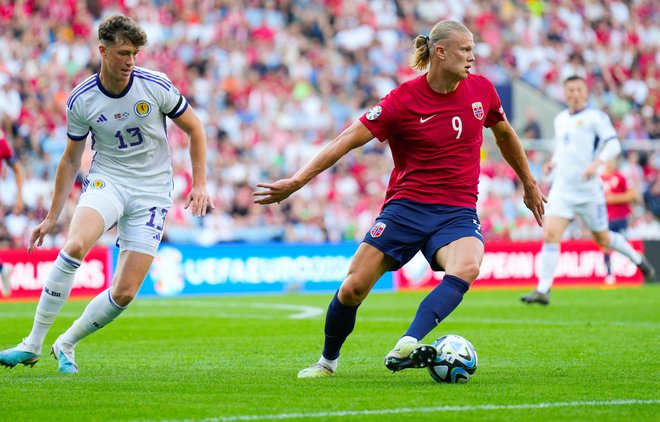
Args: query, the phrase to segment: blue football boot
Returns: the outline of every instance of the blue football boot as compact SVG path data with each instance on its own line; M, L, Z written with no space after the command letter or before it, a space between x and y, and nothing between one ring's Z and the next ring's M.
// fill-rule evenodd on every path
M58 338L51 348L51 353L58 362L59 366L59 371L63 373L75 373L79 372L76 363L75 364L74 350L73 346L70 346L60 342L60 339Z
M23 341L20 344L13 348L1 351L0 352L0 365L4 366L8 368L12 368L18 364L21 364L32 367L36 364L39 359L40 355L33 352L34 348L32 348Z

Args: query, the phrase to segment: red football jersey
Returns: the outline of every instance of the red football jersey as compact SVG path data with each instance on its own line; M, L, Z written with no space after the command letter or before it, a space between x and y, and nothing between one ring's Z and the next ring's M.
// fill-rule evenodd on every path
M623 193L628 190L627 181L625 177L618 171L616 171L610 175L602 174L601 177L603 184L605 193ZM621 203L617 204L607 204L608 220L618 220L627 219L631 213L631 206L627 203Z
M7 140L4 135L0 130L0 171L2 171L3 160L12 165L16 159L16 158Z
M492 126L506 119L499 97L492 83L482 76L471 74L459 84L454 93L440 94L432 90L427 81L425 74L402 84L382 99L379 104L363 115L360 120L380 142L389 141L395 167L392 172L386 194L385 203L394 199L405 198L419 202L476 208L480 167L480 150L483 139L483 128Z

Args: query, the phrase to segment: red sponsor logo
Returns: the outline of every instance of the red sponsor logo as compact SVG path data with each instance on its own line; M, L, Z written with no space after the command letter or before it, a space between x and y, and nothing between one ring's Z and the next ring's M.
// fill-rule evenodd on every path
M2 249L0 251L4 264L11 266L12 270L10 278L11 294L7 299L39 299L44 288L46 280L59 253L58 249L39 249L29 254L23 249ZM81 297L95 296L102 292L110 285L111 277L111 255L107 248L97 246L90 251L76 272L70 296L75 297ZM49 295L56 296L62 292L48 291ZM0 303L6 298L0 296Z
M540 254L542 246L541 241L517 242L492 242L487 242L479 276L473 285L478 287L525 286L536 286L541 264ZM554 285L602 285L607 274L602 252L594 242L583 240L572 240L562 243L560 256L555 271ZM430 289L436 286L444 276L444 272L433 272L423 254L419 253L403 267L394 273L395 289ZM618 253L613 253L611 257L612 270L616 277L617 285L638 285L642 283L643 276L634 263ZM632 247L643 253L643 243L639 241L631 241Z

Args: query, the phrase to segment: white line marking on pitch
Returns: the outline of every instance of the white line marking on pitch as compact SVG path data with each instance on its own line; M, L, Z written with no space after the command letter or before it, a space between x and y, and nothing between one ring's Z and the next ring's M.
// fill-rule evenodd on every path
M602 326L643 327L656 328L660 327L660 323L645 321L604 321L600 320L586 321L559 321L532 319L504 319L451 317L444 321L451 323L474 323L504 325L532 325L555 326L588 326L590 325L595 327ZM400 322L409 319L402 317L377 317L361 316L359 320L366 320L388 322Z
M250 303L230 302L210 302L178 301L173 302L177 305L182 305L181 312L186 314L186 308L208 308L221 311L218 313L214 313L215 316L231 318L273 318L272 315L265 316L263 315L250 315L231 313L233 314L222 313L221 310L226 307L234 307L260 309L269 309L291 311L295 312L285 317L289 319L305 319L318 317L324 315L325 309L319 307L278 303L266 303L254 302ZM154 307L164 306L172 308L172 302L141 301L139 306ZM179 314L179 308L169 309L169 313ZM143 317L148 316L143 313L140 314L136 313L134 317Z
M298 305L282 304L258 303L252 303L248 305L253 308L264 309L277 309L297 311L297 313L292 314L287 317L293 319L300 319L313 318L322 315L325 310L319 307Z
M642 400L633 400L590 401L555 402L502 405L491 404L468 406L445 406L410 408L406 407L402 408L386 409L325 412L305 413L288 413L265 415L251 415L218 417L199 419L167 420L167 422L227 422L273 420L312 418L322 418L356 416L400 414L446 412L463 412L487 410L543 409L548 408L601 406L654 405L660 404L660 399Z

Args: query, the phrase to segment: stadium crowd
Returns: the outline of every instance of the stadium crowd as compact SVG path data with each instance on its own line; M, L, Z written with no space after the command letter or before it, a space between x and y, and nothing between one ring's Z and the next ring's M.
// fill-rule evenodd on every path
M313 242L361 239L380 209L392 164L387 146L375 141L349 156L280 206L254 206L251 193L256 183L278 179L295 171L325 142L401 82L415 75L407 63L415 35L427 32L437 20L452 18L463 22L474 31L477 61L473 70L490 78L498 86L518 78L550 97L560 100L562 79L573 74L585 76L592 90L591 103L609 113L627 150L620 169L647 200L638 202L629 234L632 238L660 238L660 181L657 168L660 153L648 139L660 139L660 9L654 0L589 0L580 4L571 0L534 1L462 0L447 2L423 0L243 0L61 0L0 0L0 110L0 125L25 168L24 209L14 208L15 187L11 170L4 166L0 179L0 247L23 247L33 227L43 218L49 205L55 170L66 141L64 106L71 88L99 69L96 30L100 18L120 11L134 18L147 30L150 46L138 55L138 66L164 70L193 106L205 125L209 144L209 187L217 208L203 219L194 219L182 209L190 181L186 139L174 126L169 133L175 173L175 203L168 216L166 235L170 240L208 244L227 241L279 240ZM512 170L486 146L480 184L480 216L486 239L540 239L541 233L523 204ZM60 230L46 241L53 246L61 246L78 196L74 191L60 220ZM531 153L530 158L538 179L547 184L540 171L544 154ZM542 137L535 126L518 128L520 136ZM88 169L93 153L87 152L85 162ZM115 242L111 232L106 242Z

